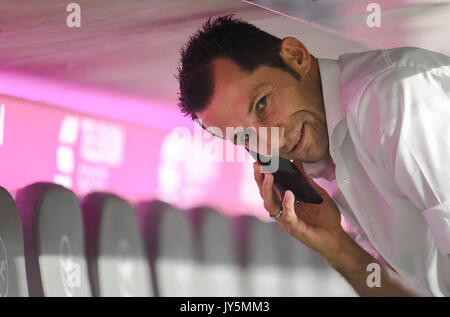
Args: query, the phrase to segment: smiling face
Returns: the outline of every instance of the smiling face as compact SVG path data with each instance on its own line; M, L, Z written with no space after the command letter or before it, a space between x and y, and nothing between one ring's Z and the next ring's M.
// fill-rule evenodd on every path
M261 66L251 73L246 72L230 59L226 58L216 58L211 64L214 77L214 92L210 102L206 108L196 114L206 128L211 127L218 127L225 136L226 127L242 127L246 129L253 126L258 132L260 127L268 127L268 146L266 152L271 148L270 139L270 127L279 127L279 155L284 158L303 162L312 163L319 161L328 153L328 135L322 93L319 68L316 60L312 59L307 50L301 42L294 38L289 37L284 39L281 46L280 55L288 66L302 77L299 81L286 71L277 68L266 66ZM237 142L233 137L227 136L231 142Z

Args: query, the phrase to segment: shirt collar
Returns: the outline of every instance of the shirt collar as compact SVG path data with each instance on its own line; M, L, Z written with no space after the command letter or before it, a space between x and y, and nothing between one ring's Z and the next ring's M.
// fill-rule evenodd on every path
M346 117L346 111L344 106L341 101L341 96L339 83L340 81L340 68L338 60L318 58L318 61L321 79L324 104L327 124L328 133L330 140L334 130L339 122Z
M342 103L339 85L340 79L340 70L339 61L330 59L318 58L318 62L322 87L322 91L328 132L330 148L330 153L334 147L337 146L342 135L342 133L336 133L336 127L346 116L345 108ZM314 163L303 163L304 170L310 177L315 178L322 177L331 181L335 179L335 165L332 152L329 157L328 154L325 158L318 162Z

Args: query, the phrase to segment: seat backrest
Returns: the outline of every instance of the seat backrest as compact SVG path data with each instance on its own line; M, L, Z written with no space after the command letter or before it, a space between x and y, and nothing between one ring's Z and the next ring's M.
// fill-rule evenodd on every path
M26 297L28 294L24 253L24 245L22 223L14 200L6 189L0 187L0 297Z
M38 182L25 187L16 192L16 203L22 219L24 235L25 257L29 296L91 296L86 260L85 261L83 224L79 201L72 191L62 186L52 183Z
M125 200L113 194L101 192L89 193L82 200L82 207L86 233L86 248L88 260L89 274L94 296L134 296L153 296L153 289L149 265L147 259L136 213L132 206Z
M181 211L166 203L161 201L154 201L150 202L143 202L137 205L140 221L144 233L147 252L152 266L152 275L154 283L154 289L157 295L165 297L172 296L193 296L195 293L194 277L195 253L191 223L185 211Z
M196 261L195 288L196 296L229 297L240 297L243 293L242 267L239 258L237 243L232 224L229 218L216 210L208 207L197 207L190 211L194 228L196 252Z
M245 235L244 241L245 245L244 249L245 259L245 281L246 283L245 296L258 297L277 297L282 296L282 269L279 263L278 254L275 243L276 239L274 224L270 223L264 222L253 216L241 216L237 221L242 223Z
M280 261L280 265L282 265L284 274L282 276L283 283L282 296L321 296L321 290L323 290L321 283L324 274L329 270L325 260L318 254L291 236L276 223L276 248L278 252Z
M332 269L325 259L318 253L306 246L301 242L290 235L278 224L274 223L276 234L276 247L278 254L279 264L282 268L283 273L282 278L283 287L281 296L288 297L308 296L311 297L336 296L353 296L356 294L351 287L339 273Z

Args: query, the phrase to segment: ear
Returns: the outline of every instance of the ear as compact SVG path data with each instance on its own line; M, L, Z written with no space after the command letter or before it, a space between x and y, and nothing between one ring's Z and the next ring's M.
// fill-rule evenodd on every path
M286 64L296 71L302 76L306 74L310 71L312 62L310 54L305 46L302 42L297 39L293 37L285 37L282 41L279 54Z

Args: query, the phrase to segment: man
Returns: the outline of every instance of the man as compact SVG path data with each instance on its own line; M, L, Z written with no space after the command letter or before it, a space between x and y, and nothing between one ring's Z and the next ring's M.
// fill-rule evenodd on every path
M319 205L296 202L291 191L286 191L283 197L273 184L273 175L260 173L259 166L255 164L255 178L267 210L289 234L319 253L363 296L409 296L450 295L450 169L447 164L450 157L450 57L418 48L398 48L340 55L339 60L315 58L297 38L287 37L281 40L231 15L207 21L182 50L178 78L180 85L179 107L187 115L200 119L204 128L217 127L224 131L226 127L279 127L279 156L292 160L308 176L316 178L322 177L335 182L339 188L330 195L310 178L310 182L325 201ZM381 268L381 287L369 287L367 267L373 263ZM341 212L348 226L347 233L341 225Z

